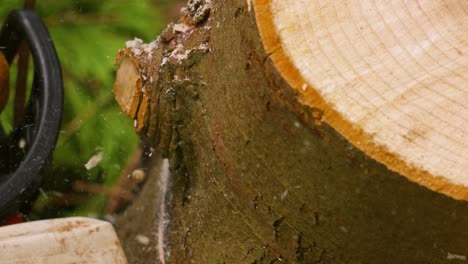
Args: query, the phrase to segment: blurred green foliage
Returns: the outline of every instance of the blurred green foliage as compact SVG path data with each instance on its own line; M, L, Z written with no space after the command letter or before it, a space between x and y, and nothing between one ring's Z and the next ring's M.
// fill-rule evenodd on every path
M123 0L37 0L35 9L48 28L57 50L63 71L65 96L62 129L54 155L53 167L47 177L34 210L35 217L42 218L72 215L91 215L101 216L105 207L107 198L102 194L88 194L81 197L78 205L64 203L52 205L49 201L55 196L63 197L73 192L72 183L77 180L97 183L109 186L115 184L129 156L137 144L138 139L133 130L133 121L123 115L114 101L112 90L115 70L113 64L116 52L125 45L125 41L137 37L147 42L155 39L166 22L160 7L167 1ZM2 0L0 4L0 23L11 10L22 8L24 0ZM103 151L103 159L96 167L88 171L83 165L99 151ZM2 124L11 117L11 107L1 114Z

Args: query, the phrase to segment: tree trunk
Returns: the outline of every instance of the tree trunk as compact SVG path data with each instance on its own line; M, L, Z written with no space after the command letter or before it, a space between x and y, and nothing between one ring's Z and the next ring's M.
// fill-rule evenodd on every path
M228 0L224 1L192 0L182 10L183 18L176 24L170 24L158 39L148 45L136 40L127 43L127 48L120 51L117 60L119 68L114 89L117 100L126 114L135 119L135 127L146 143L155 149L145 154L166 156L170 163L170 176L161 165L150 169L148 181L132 206L117 219L117 227L130 263L150 263L158 258L161 263L445 263L461 263L468 258L468 195L465 169L459 175L431 173L444 166L426 166L405 158L407 145L396 142L397 150L393 151L384 137L379 142L377 134L370 138L364 125L345 120L353 120L341 109L353 111L332 100L340 97L340 89L331 100L325 96L326 88L320 86L323 80L313 82L287 59L286 43L275 43L288 37L272 35L274 25L263 21L274 21L270 1ZM466 151L456 154L466 168ZM141 234L150 238L150 243L141 243ZM432 161L443 163L444 157ZM329 82L339 85L331 76ZM390 129L386 128L376 132L383 133ZM423 145L429 149L438 147ZM447 172L456 171L447 167ZM361 75L371 80L371 76Z

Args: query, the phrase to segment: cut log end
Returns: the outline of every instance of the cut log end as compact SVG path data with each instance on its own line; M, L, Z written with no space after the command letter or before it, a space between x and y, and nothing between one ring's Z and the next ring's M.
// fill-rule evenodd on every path
M114 84L114 93L116 100L125 114L132 118L136 116L137 111L141 94L141 78L140 74L138 70L137 63L133 58L125 54L121 54L117 59L116 63L118 67L116 75L116 80Z
M2 112L6 105L8 101L9 95L9 66L2 52L0 52L0 112Z
M131 51L127 49L123 49L119 51L116 59L116 63L117 68L116 77L113 89L115 98L124 113L128 116L135 120L135 128L138 133L143 128L147 107L147 103L148 97L143 87L143 78L138 66L138 62Z
M344 5L330 1L305 4L301 1L253 0L257 24L267 53L283 77L298 93L298 100L305 105L323 111L322 120L333 127L354 145L376 160L409 179L429 188L457 199L468 200L468 168L466 147L468 143L466 138L468 114L465 104L468 100L466 70L468 63L466 44L467 35L463 34L465 17L459 4L468 9L468 2L456 4L450 1L416 3L401 1L363 5L356 0Z
M79 217L73 217L69 218L54 219L30 222L7 226L0 228L0 256L8 256L8 259L2 260L2 263L107 263L126 264L127 261L119 241L111 224L107 222L94 219Z

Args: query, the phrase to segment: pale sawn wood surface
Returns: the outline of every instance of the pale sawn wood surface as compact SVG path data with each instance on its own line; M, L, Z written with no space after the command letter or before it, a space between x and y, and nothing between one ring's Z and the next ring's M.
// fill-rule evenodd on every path
M0 264L34 263L51 264L62 263L105 263L126 264L127 262L119 241L112 226L109 222L89 218L77 217L36 221L2 227L0 229Z
M267 52L284 78L298 91L300 101L320 113L318 119L330 124L353 144L389 168L420 184L458 199L468 200L468 143L466 122L468 118L467 103L468 66L467 1L318 1L296 0L253 0L257 23Z

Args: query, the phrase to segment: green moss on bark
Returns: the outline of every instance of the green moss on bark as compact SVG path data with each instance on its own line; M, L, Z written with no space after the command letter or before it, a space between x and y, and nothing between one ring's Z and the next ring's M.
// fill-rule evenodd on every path
M421 263L446 263L448 252L467 255L468 233L468 204L428 190L390 171L352 146L325 123L319 126L314 121L311 110L299 104L292 89L284 82L264 52L255 24L254 14L248 10L246 1L229 0L213 3L206 21L173 38L186 50L192 50L184 61L170 58L158 84L161 92L172 93L171 110L163 114L170 115L172 134L169 151L173 169L172 202L170 206L169 263ZM167 55L172 54L170 42L163 45L161 52ZM147 194L148 203L154 202L152 195ZM201 45L208 49L196 50Z

